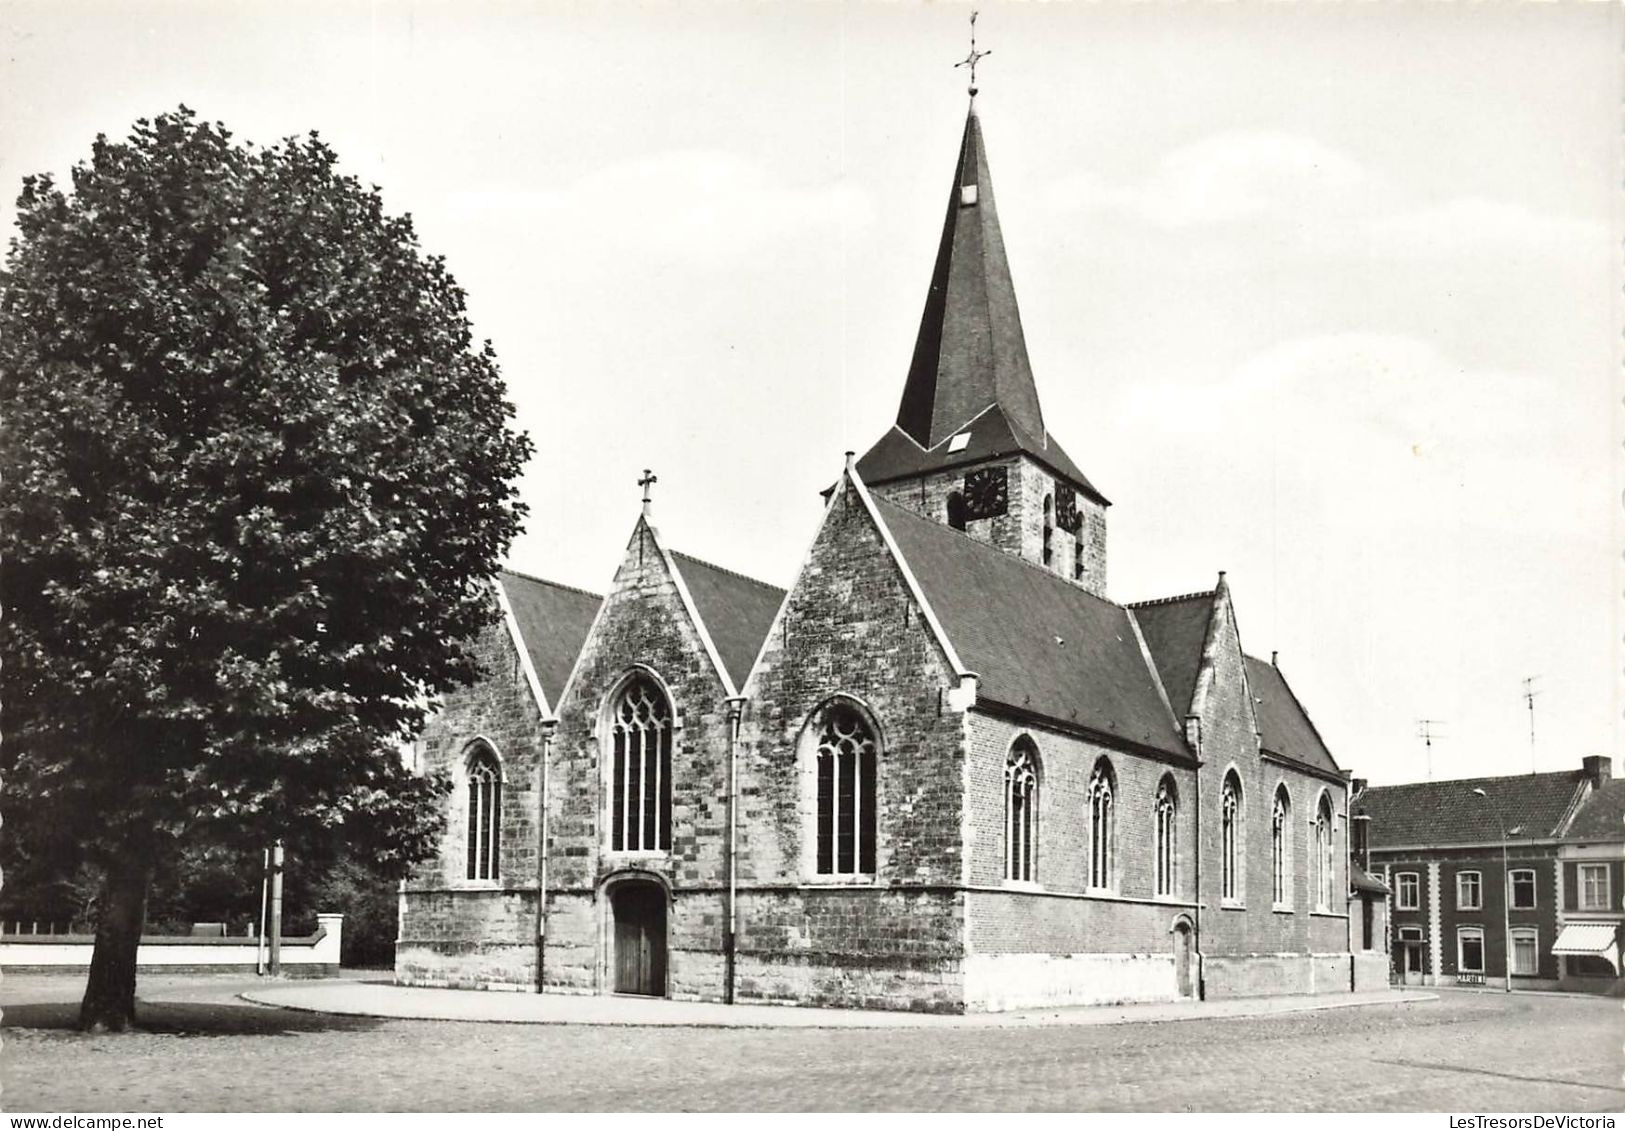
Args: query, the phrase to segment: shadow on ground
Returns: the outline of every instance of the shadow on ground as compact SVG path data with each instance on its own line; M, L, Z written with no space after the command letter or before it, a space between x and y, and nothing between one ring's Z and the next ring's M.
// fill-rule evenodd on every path
M138 998L137 1013L139 1033L187 1038L245 1036L293 1036L312 1033L341 1032L367 1032L377 1029L382 1022L374 1018L305 1013L244 1003L141 1002ZM78 1002L7 1003L0 1021L0 1028L8 1030L25 1029L77 1036Z

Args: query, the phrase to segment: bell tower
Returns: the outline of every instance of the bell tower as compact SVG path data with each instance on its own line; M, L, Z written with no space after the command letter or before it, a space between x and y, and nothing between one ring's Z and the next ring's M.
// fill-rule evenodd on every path
M1106 585L1106 508L1110 505L1047 431L1031 369L998 217L973 87L938 253L895 425L857 462L858 473L872 490L904 506L1046 568L1104 597Z

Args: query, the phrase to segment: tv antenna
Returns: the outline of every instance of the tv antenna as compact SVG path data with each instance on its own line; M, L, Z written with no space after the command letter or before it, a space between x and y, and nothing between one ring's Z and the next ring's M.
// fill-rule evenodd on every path
M1426 762L1427 777L1430 781L1432 777L1431 745L1435 738L1446 737L1436 729L1444 725L1442 720L1422 718L1417 720L1418 730L1418 736L1424 741Z
M1541 692L1535 689L1533 685L1541 676L1535 675L1522 679L1524 689L1523 694L1529 713L1531 752L1531 773L1536 773L1536 750L1534 700Z

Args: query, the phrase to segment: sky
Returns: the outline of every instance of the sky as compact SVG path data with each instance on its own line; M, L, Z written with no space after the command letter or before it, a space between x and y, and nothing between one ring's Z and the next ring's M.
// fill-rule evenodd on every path
M1577 768L1585 754L1622 755L1621 286L1620 6L1609 3L982 3L978 105L1045 423L1109 499L1109 593L1124 602L1208 589L1226 569L1246 649L1278 660L1340 763L1377 783ZM492 341L535 455L521 486L531 513L511 566L600 593L608 586L639 511L639 475L654 468L656 521L671 546L782 586L794 579L846 450L865 451L893 421L925 296L966 107L967 4L940 2L620 3L172 3L0 0L0 237L9 237L22 176L67 172L94 140L183 103L260 144L315 130L416 229L466 289L477 334ZM1522 680L1534 676L1534 744ZM1429 756L1419 719L1437 720Z

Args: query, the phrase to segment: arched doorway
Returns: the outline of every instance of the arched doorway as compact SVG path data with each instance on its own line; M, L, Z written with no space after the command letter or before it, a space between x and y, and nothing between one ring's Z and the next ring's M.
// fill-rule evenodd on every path
M1182 919L1175 923L1172 931L1177 992L1180 998L1189 998L1194 996L1193 960L1193 938L1190 924Z
M666 994L667 906L665 893L661 886L648 880L629 880L616 885L610 895L613 923L612 985L614 992L661 997Z

